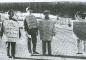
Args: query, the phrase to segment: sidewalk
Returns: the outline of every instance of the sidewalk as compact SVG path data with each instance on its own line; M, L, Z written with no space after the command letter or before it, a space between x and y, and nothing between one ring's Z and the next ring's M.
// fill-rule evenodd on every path
M30 57L27 46L27 41L28 41L26 37L25 38L25 33L22 29L21 31L22 33L22 38L21 36L20 40L17 41L16 52L16 56L18 58L13 60L67 60L65 59L70 60L84 60L82 59L78 59L74 58L76 59L71 58L73 59L68 58L68 56L72 56L76 57L77 49L76 39L75 41L73 37L72 38L72 33L73 32L62 29L56 29L56 35L52 41L52 54L55 55L59 55L55 57L55 56L50 57L52 56L31 56ZM0 40L0 60L12 60L12 59L10 59L7 57L6 46L4 42L5 41ZM38 52L42 55L42 42L39 37L38 35L37 46L37 52ZM59 58L58 56L60 55L67 55L66 58L61 56Z

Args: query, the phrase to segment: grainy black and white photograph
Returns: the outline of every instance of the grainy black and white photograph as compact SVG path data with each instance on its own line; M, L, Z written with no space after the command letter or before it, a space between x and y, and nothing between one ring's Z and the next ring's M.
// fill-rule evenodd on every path
M86 1L84 0L0 0L0 60L86 60Z

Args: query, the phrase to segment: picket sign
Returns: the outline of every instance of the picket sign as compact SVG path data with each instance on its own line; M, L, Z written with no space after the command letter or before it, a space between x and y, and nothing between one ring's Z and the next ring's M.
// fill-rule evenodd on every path
M78 38L82 40L86 40L86 21L82 20L83 21L74 21L73 24L73 31Z
M4 21L4 23L5 33L8 39L10 40L12 39L13 40L17 40L17 39L19 36L19 30L18 23L15 21L11 20L8 20ZM11 39L9 39L9 38L10 38Z

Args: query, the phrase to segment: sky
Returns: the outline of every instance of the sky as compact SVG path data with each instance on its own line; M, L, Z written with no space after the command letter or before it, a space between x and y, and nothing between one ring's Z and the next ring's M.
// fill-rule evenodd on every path
M63 1L76 2L86 2L86 0L0 0L0 3L7 2L7 3L10 2L56 2Z

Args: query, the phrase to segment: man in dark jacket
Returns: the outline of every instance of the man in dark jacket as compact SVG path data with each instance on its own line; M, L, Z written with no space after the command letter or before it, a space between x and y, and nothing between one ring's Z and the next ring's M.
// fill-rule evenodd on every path
M38 52L36 52L36 48L37 38L38 29L37 28L37 21L35 17L35 15L34 17L31 13L32 11L29 7L27 11L28 14L25 19L24 24L25 30L30 36L31 34L31 38L28 37L28 49L31 54L33 53L34 54L38 54ZM33 47L33 51L31 51L31 42L32 40Z

